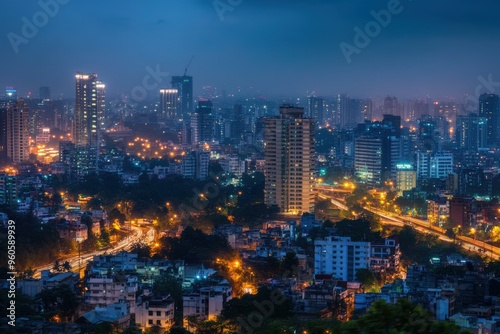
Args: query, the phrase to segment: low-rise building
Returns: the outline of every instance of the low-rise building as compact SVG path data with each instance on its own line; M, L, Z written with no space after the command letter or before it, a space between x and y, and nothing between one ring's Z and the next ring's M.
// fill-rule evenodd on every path
M221 312L225 303L232 299L232 289L228 283L225 282L215 286L201 288L197 291L183 295L183 314L185 327L189 326L187 319L190 316L194 316L202 320L214 320Z
M148 328L154 326L158 326L166 330L170 329L174 323L174 315L175 307L173 299L168 296L161 298L155 298L155 297L144 300L136 307L135 318L136 324L143 328Z

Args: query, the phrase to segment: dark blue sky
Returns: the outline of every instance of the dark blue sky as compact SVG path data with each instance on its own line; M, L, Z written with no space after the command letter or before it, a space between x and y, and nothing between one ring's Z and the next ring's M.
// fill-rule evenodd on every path
M198 93L203 85L210 85L231 91L240 85L243 91L252 86L269 94L305 94L308 90L327 95L343 92L360 96L376 96L389 94L404 97L435 96L461 96L465 93L473 93L479 82L477 77L492 74L494 81L500 81L500 2L492 0L461 0L457 1L401 0L402 13L393 15L390 24L382 29L360 53L352 55L352 62L348 64L339 46L342 41L353 45L355 25L364 30L365 24L373 20L370 11L387 9L389 1L328 0L243 0L220 20L211 0L119 0L72 0L59 8L59 12L52 18L25 44L19 44L17 54L9 41L9 32L22 36L23 16L33 23L33 16L42 9L36 0L4 1L0 5L0 86L14 85L23 93L31 89L37 95L39 86L50 85L53 95L74 96L74 75L76 71L95 72L107 83L109 92L130 92L134 86L141 86L148 66L176 75L182 74L184 67L192 55L197 54L188 73L194 76L195 89ZM238 0L219 0L225 3Z

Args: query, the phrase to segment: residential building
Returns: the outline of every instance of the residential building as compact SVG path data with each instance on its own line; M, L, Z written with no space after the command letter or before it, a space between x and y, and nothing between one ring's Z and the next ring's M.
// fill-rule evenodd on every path
M356 278L356 272L360 269L367 269L370 267L371 247L371 242L363 242L351 241L350 237L329 236L322 240L315 240L314 275L325 274L331 274L336 278L346 281L354 281Z
M288 105L280 106L280 116L267 118L266 122L264 151L265 157L265 201L267 205L277 205L283 213L298 214L309 212L313 212L315 196L314 190L315 178L315 154L314 119L304 118L304 109Z
M164 330L169 330L174 324L174 317L175 305L173 299L169 296L161 298L154 298L156 297L149 298L145 297L146 300L143 301L136 307L135 318L136 323L142 328L147 328L155 326L159 326Z
M20 163L29 160L29 118L30 118L28 106L22 98L18 98L16 103L9 106L7 110L7 155L7 159L15 163Z

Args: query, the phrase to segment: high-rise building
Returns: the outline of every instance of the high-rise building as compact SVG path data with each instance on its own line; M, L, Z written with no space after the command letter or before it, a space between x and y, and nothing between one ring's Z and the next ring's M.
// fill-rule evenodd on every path
M400 106L396 97L393 97L387 96L384 101L383 113L387 114L401 116L400 111Z
M23 162L29 160L29 108L22 98L19 98L16 104L10 105L7 112L7 155L8 159L15 163Z
M210 142L214 140L215 134L215 117L213 111L213 105L211 101L199 101L198 106L195 113L191 116L192 140L193 143L206 142Z
M208 170L210 159L210 152L196 151L192 151L182 158L181 167L181 172L184 177L202 180L206 179L208 176Z
M51 96L50 87L40 87L39 90L39 98L42 100L51 100Z
M183 121L187 119L193 111L193 77L184 75L185 76L173 76L171 83L173 89L177 89L180 99L180 111Z
M337 96L336 105L336 109L333 114L333 124L335 125L339 125L340 129L343 129L349 121L349 114L348 116L349 108L348 110L349 99L348 95L344 94L340 94Z
M354 163L355 175L364 183L371 187L377 187L387 180L396 180L396 166L400 161L409 161L409 142L405 136L402 136L402 132L400 127L401 121L400 116L388 115L383 115L383 122L366 122L358 125L356 131L359 135L355 138L354 153Z
M421 152L429 152L433 153L437 152L441 150L441 141L442 143L440 132L437 124L435 118L428 115L424 115L418 119L418 150Z
M280 115L265 119L265 137L264 142L265 164L265 201L267 205L277 205L282 212L294 214L313 212L315 195L313 189L315 181L315 139L314 134L315 120L304 116L304 109L288 105L280 106Z
M0 107L0 163L6 162L7 160L7 107L1 106Z
M99 81L96 82L97 100L97 109L98 129L99 133L98 136L103 133L106 129L105 123L106 117L105 111L106 111L105 99L106 91L106 86L103 82Z
M160 89L160 112L159 119L164 120L162 121L168 120L172 121L173 120L178 120L183 117L179 114L178 110L180 106L180 100L179 93L178 89Z
M5 96L7 101L11 104L16 103L16 102L18 98L17 89L13 88L15 87L6 87L5 92Z
M74 129L73 134L75 148L75 152L70 169L75 171L73 174L80 178L92 172L96 171L99 148L100 135L101 131L104 127L105 93L105 85L101 82L97 80L97 74L87 74L77 73L75 77L76 79L76 91Z
M317 124L321 126L324 124L324 111L325 107L324 103L324 99L320 97L315 97L312 96L308 97L308 117L311 118L315 119Z
M381 137L371 136L362 136L355 139L355 155L354 168L356 177L363 183L372 188L379 187L382 183L382 163L383 145Z
M468 115L461 115L456 117L456 133L455 131L457 147L469 151L476 151L488 148L488 119L485 117L481 117L476 114L472 113Z
M76 73L76 93L75 110L74 133L74 141L77 146L81 146L98 147L98 131L99 127L98 114L97 83L98 83L97 74L86 74Z
M479 99L479 116L487 118L487 122L488 132L487 138L489 147L496 147L500 145L500 105L499 96L495 94L482 94Z
M441 152L436 153L426 152L418 152L417 155L417 179L440 178L440 179L447 178L453 171L453 153Z

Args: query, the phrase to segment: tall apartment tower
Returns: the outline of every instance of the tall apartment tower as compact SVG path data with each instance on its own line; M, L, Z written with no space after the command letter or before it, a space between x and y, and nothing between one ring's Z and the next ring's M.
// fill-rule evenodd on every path
M183 121L187 119L193 111L193 77L184 75L185 76L173 76L171 82L172 88L177 89L180 99L180 111Z
M106 117L105 110L106 106L105 104L106 86L103 82L99 81L96 82L97 100L97 113L98 127L98 131L100 131L100 133L104 132L106 130L105 123L105 115Z
M97 165L97 161L99 150L100 132L104 130L105 92L105 85L101 82L97 80L97 74L87 74L77 73L75 77L76 81L76 88L75 111L73 135L75 147L73 161L71 169L75 170L75 175L80 178L90 173L95 172Z
M160 113L159 118L162 120L177 120L182 119L182 115L179 114L178 110L180 106L180 100L179 93L178 89L160 89Z
M29 159L29 108L22 98L18 98L16 104L9 105L7 112L7 123L6 121L7 129L7 158L14 163L18 163L26 161Z
M476 151L488 148L488 119L485 117L481 117L473 113L466 115L458 115L456 118L456 133L455 131L457 147L469 151Z
M479 98L479 116L487 118L487 124L488 130L487 139L489 147L496 147L500 145L500 100L498 95L494 94L482 94Z
M265 119L265 137L264 141L265 163L265 201L267 205L277 205L283 213L298 214L308 212L313 212L315 195L313 190L315 179L315 141L314 132L315 120L304 116L304 109L288 105L280 106L280 116Z
M312 96L308 97L308 117L313 118L315 119L318 125L323 126L324 124L324 111L325 107L324 103L324 99L320 97L315 97Z
M98 148L98 131L99 127L98 114L98 99L97 86L98 82L96 74L86 74L76 73L76 92L75 111L74 136L75 144L82 147L86 146Z

